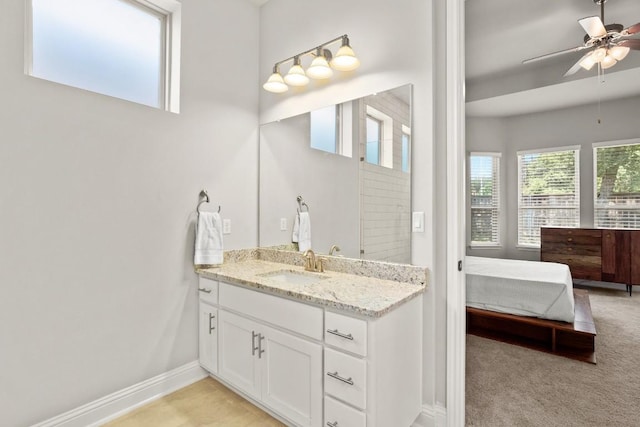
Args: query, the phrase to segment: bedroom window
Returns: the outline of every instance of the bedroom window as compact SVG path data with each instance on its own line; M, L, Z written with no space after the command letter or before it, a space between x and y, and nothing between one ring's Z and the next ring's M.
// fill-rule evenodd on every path
M518 152L518 247L540 247L540 227L579 227L580 223L579 164L579 146L542 150L522 151Z
M34 77L174 112L179 112L180 3L174 0L28 0L27 4L28 12L26 39L25 72Z
M594 144L594 224L596 228L640 229L640 139Z
M471 212L470 227L470 246L496 246L500 244L499 228L500 212L500 153L471 153L469 159L470 165L469 169L470 187L470 208Z

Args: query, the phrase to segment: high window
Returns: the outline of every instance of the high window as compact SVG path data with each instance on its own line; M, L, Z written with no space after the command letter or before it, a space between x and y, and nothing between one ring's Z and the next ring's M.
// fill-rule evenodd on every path
M380 164L381 156L382 126L382 122L374 117L368 116L366 118L366 154L365 158L367 162L376 165Z
M332 153L340 153L340 105L332 105L327 107L312 111L310 114L310 121L311 147L320 150Z
M471 215L470 224L470 246L496 246L500 244L499 226L500 218L500 153L471 153L469 158L470 202Z
M594 225L598 228L640 229L640 139L633 140L594 144Z
M173 0L28 0L29 14L27 38L26 72L32 76L158 108L178 112L180 23L180 3Z
M540 227L579 227L580 223L579 164L579 146L575 147L555 148L551 150L535 150L518 152L518 245L526 247L540 247Z

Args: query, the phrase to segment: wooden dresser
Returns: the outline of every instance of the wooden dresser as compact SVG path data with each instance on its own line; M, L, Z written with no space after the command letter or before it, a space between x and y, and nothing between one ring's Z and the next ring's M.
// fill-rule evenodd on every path
M632 285L640 285L640 230L621 230L599 229L569 228L541 228L541 261L546 261L567 264L570 268L573 278L626 284L630 296L632 291Z

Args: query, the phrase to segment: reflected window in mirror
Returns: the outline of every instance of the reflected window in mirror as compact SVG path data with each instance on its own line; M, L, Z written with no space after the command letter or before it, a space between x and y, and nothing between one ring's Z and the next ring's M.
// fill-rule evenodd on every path
M410 172L410 161L411 131L409 127L405 125L402 125L402 135L401 158L401 167L403 172L408 173Z
M310 112L310 143L312 148L336 154L341 154L341 149L340 114L341 110L340 105L333 105Z
M393 168L393 119L388 115L368 105L366 107L366 136L365 159L368 163L375 164L389 168Z

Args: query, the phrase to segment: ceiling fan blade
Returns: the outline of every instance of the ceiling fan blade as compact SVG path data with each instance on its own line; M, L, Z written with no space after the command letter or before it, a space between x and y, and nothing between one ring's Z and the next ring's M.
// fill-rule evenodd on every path
M632 35L637 33L640 32L640 23L637 23L623 30L623 35Z
M522 61L523 64L525 64L537 61L561 55L568 53L576 52L588 48L584 46L578 46L576 47L559 51L527 59Z
M578 60L564 75L564 77L567 77L574 74L582 68L580 64L587 56L591 55L592 51L589 51Z
M640 50L640 39L630 39L626 40L623 40L616 43L619 46L624 46L634 50Z
M591 38L599 38L603 37L607 35L607 31L600 17L596 16L588 17L578 20L579 23Z

